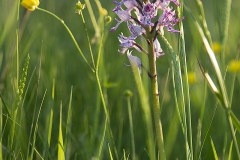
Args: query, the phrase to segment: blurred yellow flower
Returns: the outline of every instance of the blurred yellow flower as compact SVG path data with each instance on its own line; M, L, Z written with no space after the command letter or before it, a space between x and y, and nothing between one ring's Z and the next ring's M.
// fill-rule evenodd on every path
M192 84L196 82L196 77L194 72L188 72L187 77L188 75L188 80L189 84Z
M23 0L21 3L22 6L31 11L34 11L39 4L39 0Z
M221 44L218 42L213 42L213 48L212 48L215 54L216 54L220 53L221 49Z
M240 70L240 61L236 60L233 60L229 62L228 67L228 71L231 72L239 72Z

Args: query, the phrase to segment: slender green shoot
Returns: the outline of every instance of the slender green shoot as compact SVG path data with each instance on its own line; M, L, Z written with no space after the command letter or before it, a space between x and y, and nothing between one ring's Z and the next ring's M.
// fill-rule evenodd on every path
M63 160L65 159L64 148L63 140L62 129L62 101L60 104L60 109L59 124L59 128L58 143L58 160Z
M72 115L72 97L73 87L71 87L70 98L68 106L68 113L66 126L65 137L66 137L65 140L64 145L66 160L68 156L68 151L70 151L70 148L68 148L68 143L70 135L71 129L71 127L72 123L71 125Z
M61 22L65 28L68 32L74 43L83 59L85 61L92 71L94 71L94 70L87 60L82 52L82 51L79 46L74 36L71 31L68 27L64 22L62 19L61 19L56 15L51 12L41 8L37 7L37 9L46 13L52 16Z
M130 127L131 137L132 151L132 158L133 160L136 159L135 154L135 148L134 133L133 126L132 113L130 99L129 95L127 98L128 113L129 117L129 123Z
M218 160L218 156L216 151L214 143L212 139L213 138L210 138L211 146L213 151L214 159L217 160Z
M30 144L32 144L32 149L31 150L29 159L32 160L33 158L34 151L36 150L35 145L35 144L37 137L36 138L38 129L38 123L40 115L44 100L45 100L45 95L46 97L47 90L45 90L42 100L38 113L36 119L34 130L33 134L33 138L32 141L34 141Z

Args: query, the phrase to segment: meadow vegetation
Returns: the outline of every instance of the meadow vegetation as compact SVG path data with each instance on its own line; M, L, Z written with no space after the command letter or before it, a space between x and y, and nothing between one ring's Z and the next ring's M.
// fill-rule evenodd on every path
M121 32L128 33L126 25L120 25L116 31L108 32L116 23L115 18L119 18L112 11L115 6L112 0L80 0L85 5L84 9L76 12L76 1L52 0L41 0L37 9L30 11L22 7L19 0L0 0L0 159L24 159L28 160L49 159L84 159L89 160L112 159L117 160L136 159L186 159L190 160L209 159L240 159L239 146L240 120L240 63L239 59L240 49L240 25L239 21L240 13L240 1L234 0L179 0L181 6L172 5L180 17L185 18L173 28L180 30L180 34L165 32L164 36L159 36L159 41L165 54L156 60L160 108L159 117L161 121L164 146L164 157L158 144L157 136L158 130L154 125L155 121L151 92L148 60L146 55L133 50L132 54L141 58L144 68L141 74L134 67L129 67L130 62L126 54L118 53L119 45L118 37ZM149 44L139 39L138 43L146 49Z

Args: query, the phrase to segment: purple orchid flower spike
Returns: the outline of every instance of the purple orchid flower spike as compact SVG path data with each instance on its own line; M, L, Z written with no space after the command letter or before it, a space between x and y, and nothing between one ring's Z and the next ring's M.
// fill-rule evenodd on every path
M114 13L116 10L122 9L122 5L124 5L127 9L125 10L129 11L133 10L137 5L137 2L134 0L123 0L120 2L119 2L115 0L113 0L113 3L117 5L113 10Z
M127 56L131 58L131 52L129 52L129 49L132 48L136 49L138 52L143 52L148 55L150 53L139 44L138 44L136 39L139 37L144 37L150 46L149 40L146 34L146 28L150 28L152 33L159 33L164 35L164 28L166 28L168 32L174 32L178 33L179 31L173 28L180 20L177 17L173 8L170 8L169 5L172 1L175 5L179 6L181 4L176 0L148 0L144 1L138 0L113 0L113 3L117 6L113 10L117 15L120 19L114 18L118 22L115 26L110 29L110 31L115 31L121 23L126 22L128 28L131 35L129 36L124 36L122 32L118 37L118 39L122 48L118 50L122 55L127 52ZM164 55L164 53L158 40L155 36L153 45L154 49L155 59L160 57Z
M165 26L169 32L179 32L179 31L172 28L172 26L177 25L175 24L179 22L179 19L177 18L176 17L175 11L172 11L172 8L167 7L164 11L164 13L159 17L158 22L156 29L156 30L160 30L161 34L164 35L163 31L163 27Z
M117 22L116 26L111 28L110 32L111 31L115 31L122 22L126 22L130 20L131 18L130 12L128 11L120 10L116 10L115 12L118 16L120 19L121 20L119 20L115 18L115 19Z
M157 7L158 8L162 10L164 10L164 7L165 9L168 5L169 7L170 2L172 2L176 4L174 5L180 6L180 3L176 0L157 0L155 3Z
M136 37L130 36L131 37L126 37L122 34L124 33L121 33L118 38L121 44L119 45L124 48L123 49L118 51L123 54L130 48L134 48L138 51L141 52L141 48L137 47L139 46L135 44L137 43L134 41Z
M135 22L128 21L127 24L128 28L132 35L130 36L134 38L134 39L137 38L139 36L141 36L144 32L145 34L145 29L144 29L140 26L134 23Z

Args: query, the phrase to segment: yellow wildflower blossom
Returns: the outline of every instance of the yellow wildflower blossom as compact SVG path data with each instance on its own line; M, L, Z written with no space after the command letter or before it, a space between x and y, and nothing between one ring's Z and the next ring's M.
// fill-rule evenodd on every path
M23 0L21 3L22 6L31 11L34 11L39 4L40 4L39 1L40 0Z
M229 62L228 67L228 71L231 72L239 72L240 70L240 61L234 60L233 60Z

